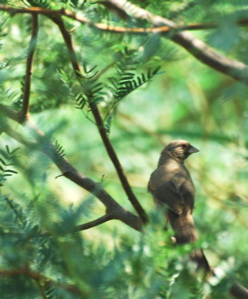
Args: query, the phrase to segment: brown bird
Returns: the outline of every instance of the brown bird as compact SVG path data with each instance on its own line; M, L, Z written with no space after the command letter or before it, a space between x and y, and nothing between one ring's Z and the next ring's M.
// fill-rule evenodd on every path
M166 219L167 218L175 232L176 244L183 244L197 241L199 239L195 229L192 214L194 208L195 192L195 188L188 170L187 169L184 164L185 159L190 155L200 151L184 140L175 140L168 144L161 153L157 168L151 175L148 185L148 191L152 193L155 203L161 206L167 205ZM210 269L207 261L201 249L192 253L191 258L197 262L199 266L206 268L208 270Z

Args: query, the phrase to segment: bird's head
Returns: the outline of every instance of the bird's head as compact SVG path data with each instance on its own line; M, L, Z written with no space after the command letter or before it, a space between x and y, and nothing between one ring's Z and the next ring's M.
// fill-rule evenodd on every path
M182 162L190 155L194 153L199 152L199 150L192 146L188 141L182 140L175 140L171 142L164 148L164 149L161 154L161 156L164 154L168 154L180 162Z

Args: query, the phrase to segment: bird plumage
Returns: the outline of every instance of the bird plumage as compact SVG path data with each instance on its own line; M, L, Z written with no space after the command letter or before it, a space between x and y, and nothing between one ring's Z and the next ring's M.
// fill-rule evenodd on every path
M160 206L167 206L166 216L175 232L176 244L183 244L198 241L198 236L196 232L192 215L194 207L195 193L194 185L189 172L184 164L186 158L193 153L199 152L197 149L184 140L175 140L168 144L161 153L156 170L151 175L148 185L148 191L152 193L155 203ZM194 260L200 260L199 265L203 255L206 260L201 250L193 252ZM204 266L209 267L208 264Z

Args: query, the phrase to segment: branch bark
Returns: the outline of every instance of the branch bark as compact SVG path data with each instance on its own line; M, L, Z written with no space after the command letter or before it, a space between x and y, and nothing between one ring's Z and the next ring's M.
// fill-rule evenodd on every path
M86 24L93 28L109 32L123 34L125 33L138 35L142 34L159 33L180 45L198 60L216 70L231 77L236 80L246 84L248 84L248 66L241 62L227 57L211 47L185 30L194 30L215 28L216 24L211 23L207 24L199 24L179 25L165 18L153 14L125 0L112 0L111 3L112 3L120 8L137 19L146 19L155 27L147 28L129 28L117 26L109 26L108 24L96 23L93 22L89 19L83 16L78 16L68 10L61 9L59 10L52 10L36 7L16 9L4 5L0 5L0 10L6 11L12 14L20 13L43 14L49 16L65 16L73 19L81 23ZM236 22L240 25L248 25L248 19L243 19Z
M125 0L118 0L118 5L123 8L127 7L131 14L132 13L134 18L139 19L146 20L150 22L154 27L169 26L171 30L170 34L163 34L164 37L169 38L176 43L180 45L193 55L196 59L218 71L246 84L248 84L248 66L241 62L227 57L223 55L203 42L190 33L186 31L182 32L178 32L177 28L177 24L167 19L149 12L136 6ZM115 3L117 0L112 0L111 2Z
M75 232L78 231L89 229L93 227L97 226L110 220L114 219L114 214L112 213L107 213L101 217L97 219L84 224L78 225L74 230Z
M180 32L186 30L195 31L193 30L198 30L213 29L218 27L218 23L200 23L180 24L175 24L173 28L168 25L146 28L138 27L134 27L130 28L121 26L113 26L103 23L95 23L88 18L84 16L80 16L75 14L68 9L64 9L54 10L43 8L38 7L22 8L14 8L4 5L0 5L0 10L8 12L12 15L20 13L28 13L36 15L41 14L48 16L63 16L68 17L77 21L82 24L86 24L94 28L99 30L104 31L115 33L146 34L151 33L168 33L171 31L176 32L174 31ZM241 26L248 26L248 19L241 19L237 20L237 24ZM115 7L119 6L122 10L125 15L128 15L120 5L124 3L123 2L118 5L118 2L109 0L108 3L112 2L112 3L116 2ZM136 12L136 17L139 17L140 14ZM143 10L144 9L139 8L139 11ZM129 15L133 14L132 10ZM126 7L130 8L130 5Z
M236 281L232 284L232 285L230 289L230 294L236 298L239 299L248 299L248 289L247 289L241 285L241 284Z
M28 55L26 65L26 70L24 86L23 95L23 99L22 110L20 115L20 119L21 121L25 121L29 116L29 109L30 89L31 84L32 68L34 59L34 55L37 41L38 29L38 15L33 13L32 18L32 33L28 51Z
M20 134L13 130L8 126L4 127L3 129L9 136L28 147L44 152L54 163L62 172L63 176L67 178L96 196L106 207L106 214L109 216L105 216L105 222L111 218L119 220L123 222L134 229L138 231L142 231L142 220L137 216L126 210L113 199L105 190L100 183L95 182L91 179L78 172L68 161L66 158L62 157L53 144L49 140L41 130L30 119L25 122L25 126L27 126L32 129L36 138L32 141L28 141L23 138ZM17 112L12 110L4 105L0 104L0 114L9 117L17 122L21 123L20 119ZM100 219L95 222L100 224ZM85 223L85 228L87 225Z
M2 5L0 5L0 10L7 11L12 14L21 13L31 13L33 20L33 31L30 44L26 68L26 73L23 97L22 118L17 111L13 111L7 107L0 105L1 110L5 112L9 118L21 123L28 118L30 89L32 70L33 58L38 30L38 14L43 14L50 17L59 26L69 53L73 68L77 77L81 79L85 79L80 69L69 32L67 31L61 18L61 15L68 17L98 29L115 33L143 34L154 33L159 33L185 48L189 52L197 59L207 65L243 83L248 84L248 67L243 62L228 58L207 45L188 32L181 32L185 30L194 30L214 28L217 24L192 24L180 26L169 20L155 15L124 0L118 0L118 6L121 6L126 13L126 6L135 19L147 19L154 27L145 29L141 28L130 28L110 26L106 24L93 23L92 21L84 17L80 17L67 10L52 10L34 7L28 8L16 9ZM120 220L140 232L142 223L140 218L122 208L103 188L100 184L81 174L63 157L58 153L56 148L36 126L29 120L27 120L27 125L33 127L37 135L37 139L33 142L25 141L20 135L9 128L4 129L9 135L25 145L41 150L52 160L62 172L64 176L83 188L94 194L106 207L106 215L88 223L80 225L75 230L86 229L105 222L112 219L116 219ZM128 196L132 198L132 191L117 157L104 128L102 119L97 106L93 106L92 111L105 146L116 168L124 189ZM229 292L237 298L248 298L248 290L238 283L234 282ZM136 199L134 195L134 202L131 201L144 222L146 216L135 202ZM248 20L241 20L237 23L241 25L246 25ZM0 276L4 273L0 271ZM127 189L130 188L131 194ZM112 0L113 3L117 2Z
M120 181L127 196L130 201L138 214L142 220L143 223L146 223L148 220L146 213L142 207L134 194L125 174L122 166L114 149L106 131L100 112L96 104L93 101L89 104L96 123L98 130L103 142L107 152L114 166L119 177ZM71 59L71 63L76 76L80 80L86 80L82 72L79 64L77 58L73 45L70 33L67 30L62 19L59 17L50 17L58 26L64 39L69 55Z

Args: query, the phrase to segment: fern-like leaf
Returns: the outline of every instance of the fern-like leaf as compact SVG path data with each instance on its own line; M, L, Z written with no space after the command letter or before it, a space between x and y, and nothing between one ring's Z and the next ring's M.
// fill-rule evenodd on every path
M84 109L85 106L88 105L88 111L90 111L94 105L96 105L102 101L103 101L104 92L102 91L103 87L102 83L97 80L96 76L98 72L99 71L95 71L97 67L98 66L89 67L88 68L86 64L83 65L84 72L85 74L84 79L80 78L80 83L83 90L83 92L77 95L75 100L76 100L77 105L76 106L77 109Z
M150 68L145 75L145 72L140 75L135 77L135 75L133 74L128 76L128 77L125 75L121 78L119 82L118 87L114 94L115 102L116 103L118 102L126 96L146 83L154 77L158 72L160 68L161 67L157 67L157 68L152 71ZM114 88L111 89L114 90Z
M62 158L66 155L65 154L63 147L59 144L57 140L56 141L55 139L54 144L56 148L56 151L61 158Z
M6 147L6 151L2 152L2 158L0 155L0 186L3 186L5 181L6 181L6 178L11 176L14 174L18 174L16 173L18 172L8 167L12 165L12 162L14 154L19 148L15 149L16 150L11 151L7 145Z

